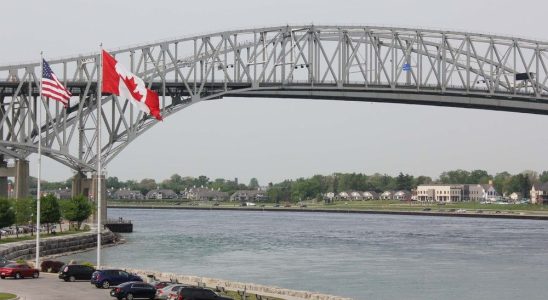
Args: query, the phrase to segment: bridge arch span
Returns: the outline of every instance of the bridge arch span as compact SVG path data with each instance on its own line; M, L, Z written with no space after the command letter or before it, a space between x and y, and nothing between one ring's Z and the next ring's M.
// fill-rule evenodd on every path
M160 94L162 112L167 118L194 103L226 97L262 97L318 99L396 103L470 108L539 114L548 114L548 43L529 39L463 32L374 26L357 26L287 25L283 26L227 31L158 42L109 51L123 64L146 81L149 86ZM41 133L46 155L78 171L94 171L97 138L93 129L101 121L105 130L101 156L106 165L137 137L156 124L156 120L142 114L125 100L107 94L103 100L103 115L96 116L96 82L99 59L98 53L48 61L52 68L73 93L70 108L65 110L53 101L42 104L38 101L38 63L0 66L0 152L4 156L23 159L36 151L38 138ZM41 109L46 119L39 124L36 117Z

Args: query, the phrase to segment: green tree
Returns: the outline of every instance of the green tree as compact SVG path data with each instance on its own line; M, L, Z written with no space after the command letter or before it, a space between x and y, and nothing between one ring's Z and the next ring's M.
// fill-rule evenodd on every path
M144 179L142 179L138 186L138 189L144 194L148 193L151 189L152 190L156 189L158 185L154 179L146 178Z
M32 218L33 214L36 210L35 202L29 198L21 198L23 199L18 199L14 201L14 206L16 218L15 223L17 227L21 225L27 225ZM18 229L17 232L18 237Z
M16 216L13 208L10 201L6 199L0 199L0 228L10 226L15 223L16 219Z
M413 176L406 174L404 175L401 171L398 176L397 178L396 176L396 189L399 190L405 190L409 191L413 188L413 184L414 180Z
M250 190L251 189L255 189L259 188L259 183L257 179L258 178L251 178L248 186Z
M539 176L539 183L543 183L548 182L548 171L543 171Z
M66 200L63 206L63 217L71 222L75 222L78 223L76 227L78 231L81 227L82 222L86 220L92 213L93 207L89 200L83 196L80 195L68 200Z
M41 205L40 209L41 217L41 222L46 224L47 231L49 234L51 225L55 223L59 223L61 219L61 212L59 203L57 198L53 194L49 194L40 198Z
M109 188L120 189L118 188L122 187L122 186L117 177L108 177L106 180L106 187Z

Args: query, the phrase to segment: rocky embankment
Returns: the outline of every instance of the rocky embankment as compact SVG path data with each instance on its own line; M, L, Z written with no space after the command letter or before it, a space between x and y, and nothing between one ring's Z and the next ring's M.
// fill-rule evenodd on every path
M238 291L245 291L263 296L295 300L302 299L325 300L346 300L351 299L342 297L305 291L294 290L275 287L249 283L245 283L204 277L183 275L178 274L144 270L127 268L126 271L140 275L144 279L151 277L154 277L159 280L163 280L167 281L172 280L176 280L181 283L207 287L212 288L223 288L227 290Z
M97 243L97 234L93 232L87 232L55 237L51 237L41 240L40 245L40 255L43 257L63 253L79 251L96 247ZM8 260L27 259L35 258L36 240L29 240L25 241L9 243L0 245L0 256L5 256ZM109 230L105 230L102 234L102 244L105 245L115 243L119 238Z

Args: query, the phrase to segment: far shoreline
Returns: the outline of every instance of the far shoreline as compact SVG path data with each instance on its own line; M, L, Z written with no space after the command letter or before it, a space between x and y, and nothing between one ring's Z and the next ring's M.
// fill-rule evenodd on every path
M485 213L469 212L450 212L428 211L423 211L387 210L370 210L348 209L327 209L305 208L287 208L235 207L196 207L168 205L157 206L151 205L107 205L107 208L138 209L167 209L190 210L200 210L239 211L247 211L290 212L331 213L354 214L373 214L396 215L429 216L477 218L521 219L528 220L541 220L548 221L548 215L537 215L523 212L521 213L509 213L506 211L498 213L494 212Z

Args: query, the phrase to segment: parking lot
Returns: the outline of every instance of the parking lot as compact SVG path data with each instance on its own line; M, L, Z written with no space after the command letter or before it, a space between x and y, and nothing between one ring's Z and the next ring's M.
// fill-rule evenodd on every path
M57 274L45 273L40 273L39 279L25 279L15 280L11 278L0 280L0 292L4 292L16 294L23 300L48 300L71 299L87 300L104 299L116 299L109 295L110 289L99 289L91 285L89 281L65 282L59 279Z

